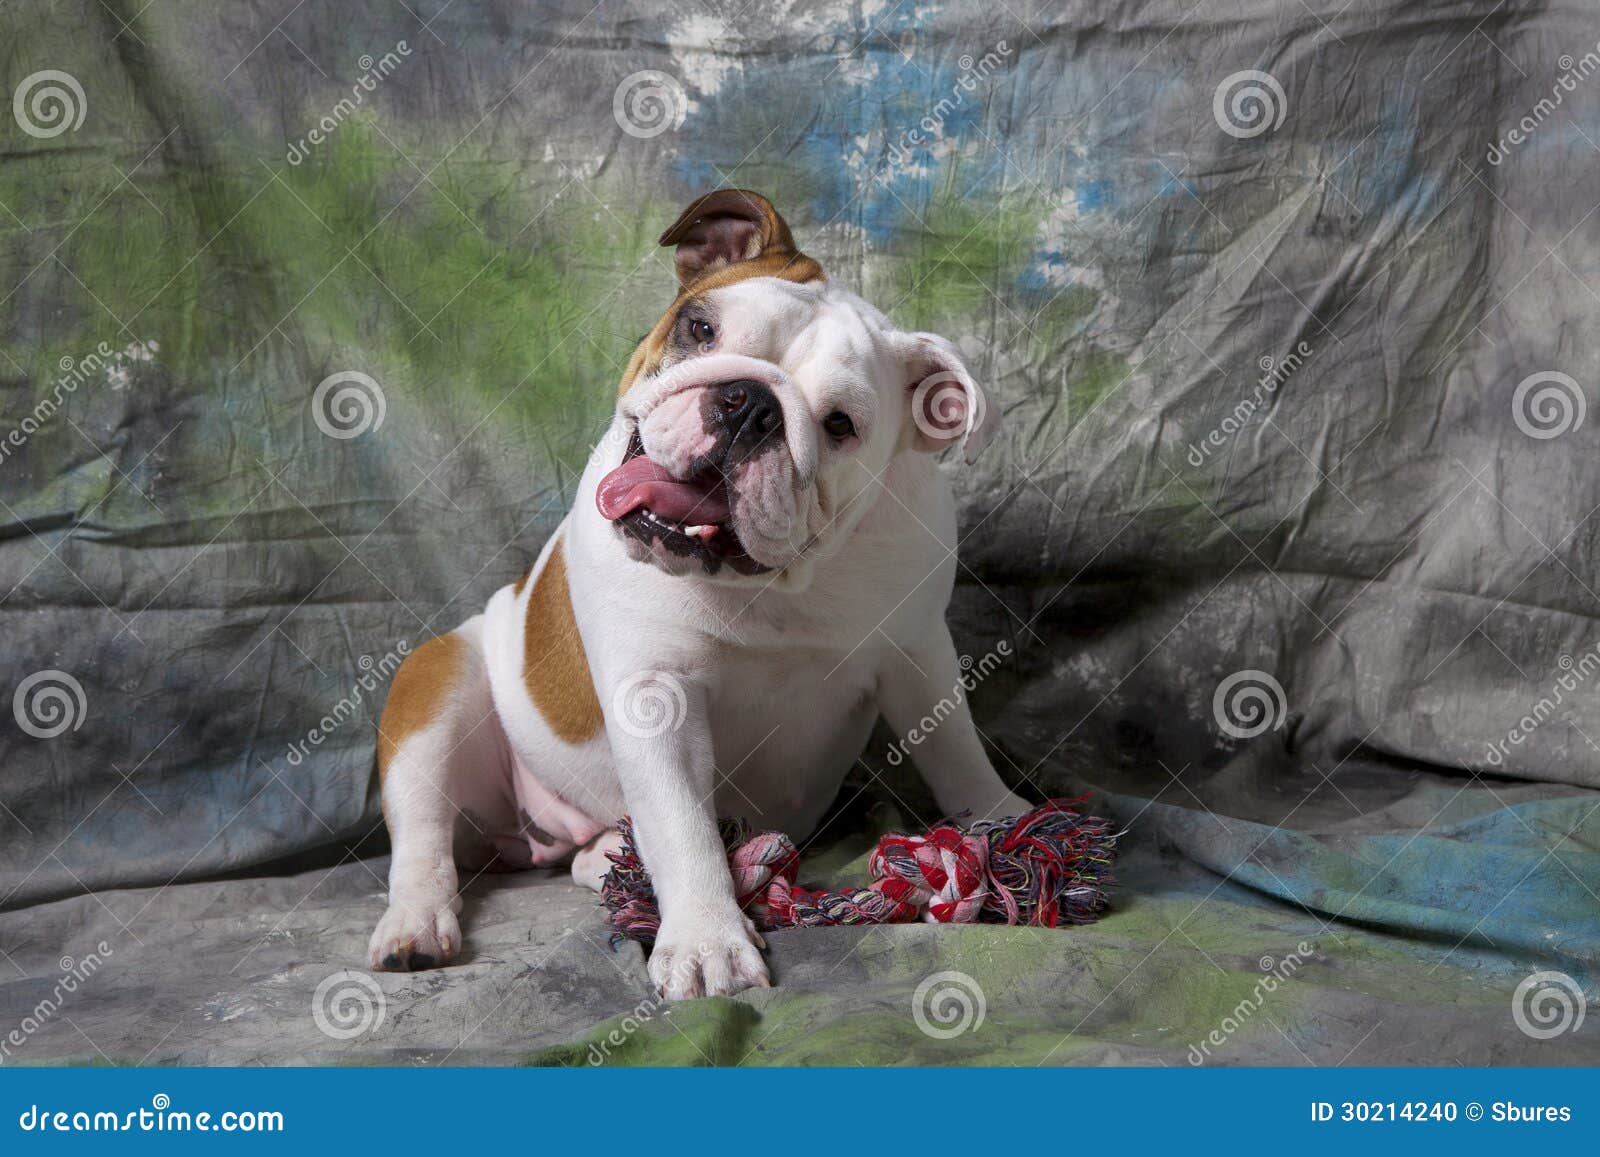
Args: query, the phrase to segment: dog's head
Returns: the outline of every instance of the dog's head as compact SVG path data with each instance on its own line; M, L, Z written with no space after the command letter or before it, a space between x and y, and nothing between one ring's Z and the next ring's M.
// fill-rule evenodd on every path
M827 280L819 263L797 251L790 229L765 198L747 191L721 190L695 200L659 240L675 248L680 287L674 302L634 353L623 378L614 431L623 447L596 488L598 510L627 540L632 556L673 573L701 573L736 582L785 580L793 588L807 584L814 564L840 548L871 506L896 455L964 447L968 462L992 436L997 418L951 342L932 334L897 331L879 310Z

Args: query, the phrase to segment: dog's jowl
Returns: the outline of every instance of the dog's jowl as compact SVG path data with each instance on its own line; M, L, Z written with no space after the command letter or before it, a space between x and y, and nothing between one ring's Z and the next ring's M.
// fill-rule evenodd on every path
M460 951L458 868L570 865L576 881L598 888L618 818L630 814L662 908L662 927L649 964L653 981L672 999L769 984L760 938L738 908L715 820L724 813L804 838L833 799L879 715L903 734L959 680L958 659L944 620L955 569L955 506L935 456L956 447L970 460L992 435L997 417L949 340L899 329L798 250L787 225L762 196L726 189L693 202L660 239L675 249L679 285L671 305L629 360L610 429L580 481L576 504L526 577L494 594L483 612L405 660L383 715L379 762L393 851L388 908L370 942L372 967L409 970L445 964ZM942 810L982 818L1026 811L990 766L964 703L914 750Z

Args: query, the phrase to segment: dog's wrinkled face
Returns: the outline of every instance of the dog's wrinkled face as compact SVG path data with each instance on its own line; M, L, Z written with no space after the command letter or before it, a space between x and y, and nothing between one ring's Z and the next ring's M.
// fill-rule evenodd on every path
M816 263L795 250L787 227L762 197L729 189L697 200L661 240L676 245L681 290L674 304L636 351L623 382L614 431L625 447L597 488L597 506L627 540L632 556L673 573L708 575L723 581L805 587L816 562L838 550L879 495L880 481L896 454L966 445L969 459L993 431L993 419L953 345L934 335L898 332L875 307L826 281Z

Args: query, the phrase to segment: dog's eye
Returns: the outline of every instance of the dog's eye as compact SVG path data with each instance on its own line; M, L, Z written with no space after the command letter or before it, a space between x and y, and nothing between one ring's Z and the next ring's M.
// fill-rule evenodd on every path
M692 319L689 324L689 334L692 340L699 345L704 346L710 345L715 340L716 334L715 328L709 323L700 319Z
M855 428L850 417L842 411L833 411L823 421L823 426L826 432L833 438L842 440L855 434Z

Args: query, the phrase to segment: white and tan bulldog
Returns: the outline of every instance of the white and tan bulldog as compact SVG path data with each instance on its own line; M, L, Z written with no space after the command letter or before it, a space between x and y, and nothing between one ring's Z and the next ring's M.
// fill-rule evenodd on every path
M524 579L495 593L482 613L413 652L397 674L380 723L379 769L393 850L388 907L369 942L372 968L402 970L440 966L461 951L457 868L571 865L575 880L598 889L619 817L630 814L663 914L649 975L666 998L729 993L769 982L758 933L738 907L715 818L724 813L801 838L814 828L864 747L878 713L903 735L961 684L958 658L944 619L956 565L955 503L933 455L960 444L969 460L991 436L997 419L949 340L896 329L879 310L825 277L766 199L749 192L722 189L693 202L659 240L676 248L678 296L629 361L611 427L583 473L575 505ZM1017 815L1031 806L1007 790L986 757L963 699L917 746L917 763L946 814Z

